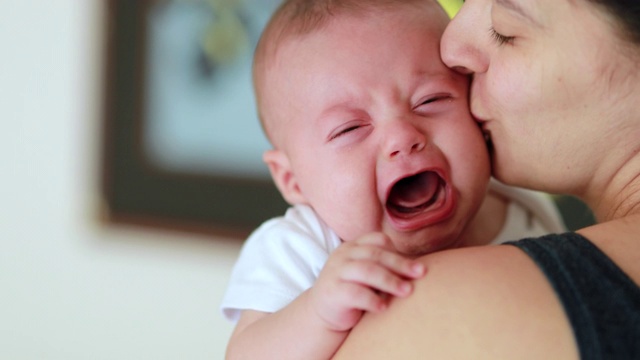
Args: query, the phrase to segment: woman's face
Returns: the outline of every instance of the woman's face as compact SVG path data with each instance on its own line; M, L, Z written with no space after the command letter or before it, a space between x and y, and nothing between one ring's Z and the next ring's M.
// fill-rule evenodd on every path
M638 92L638 51L621 39L610 24L616 20L585 0L468 0L449 25L443 37L441 49L444 63L460 71L473 73L470 104L473 113L491 139L494 176L505 182L546 191L569 193L583 197L599 188L608 181L606 167L621 162L614 148L626 145L620 128L629 122L630 116L637 116L637 103L630 95Z

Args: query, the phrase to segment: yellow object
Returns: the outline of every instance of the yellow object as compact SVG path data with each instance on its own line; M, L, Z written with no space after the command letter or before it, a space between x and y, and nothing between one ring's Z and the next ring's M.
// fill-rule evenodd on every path
M451 19L454 16L460 8L462 6L463 2L462 0L438 0L441 5L445 10Z
M202 40L202 49L207 58L212 65L222 65L231 63L250 48L249 37L247 30L239 15L240 0L209 0L208 3L214 16L214 20L210 23L206 31Z

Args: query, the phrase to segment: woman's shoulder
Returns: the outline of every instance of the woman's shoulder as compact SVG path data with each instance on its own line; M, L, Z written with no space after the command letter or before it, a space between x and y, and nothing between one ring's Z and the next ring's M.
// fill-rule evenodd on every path
M640 232L640 215L635 215L594 225L584 229L579 230L578 233L588 239L603 252L623 271L637 284L640 286L640 242L638 236Z
M569 323L559 300L541 271L525 253L513 246L485 246L439 252L421 258L429 269L426 276L415 284L414 292L408 299L394 299L387 310L380 314L367 314L353 330L338 353L337 358L400 358L405 359L430 357L437 358L578 358L577 352Z

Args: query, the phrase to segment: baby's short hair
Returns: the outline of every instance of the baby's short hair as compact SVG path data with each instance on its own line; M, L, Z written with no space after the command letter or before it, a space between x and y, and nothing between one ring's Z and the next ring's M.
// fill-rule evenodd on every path
M436 0L285 0L274 13L264 30L257 45L254 55L253 68L253 78L254 88L260 122L265 133L274 146L274 137L270 128L268 116L264 110L264 106L261 102L261 93L265 87L264 82L265 74L275 57L280 46L289 39L312 33L330 25L331 21L342 15L358 16L367 15L376 11L386 11L410 6L414 8L427 5L434 6L440 6Z

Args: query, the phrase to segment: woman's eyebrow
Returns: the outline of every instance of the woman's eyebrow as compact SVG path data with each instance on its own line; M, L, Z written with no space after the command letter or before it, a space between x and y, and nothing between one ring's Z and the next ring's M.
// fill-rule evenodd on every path
M512 11L527 20L531 22L532 24L540 26L540 24L526 11L522 8L519 4L512 0L496 0L496 4Z

